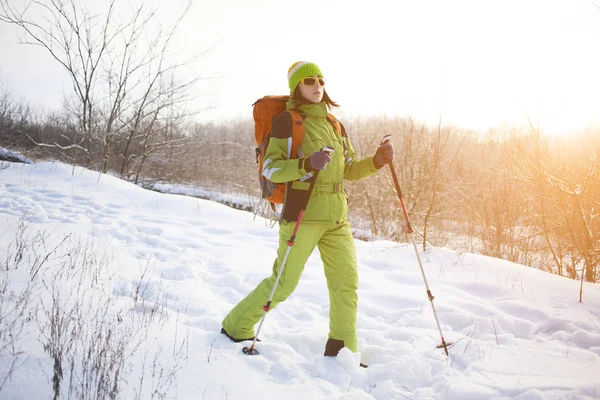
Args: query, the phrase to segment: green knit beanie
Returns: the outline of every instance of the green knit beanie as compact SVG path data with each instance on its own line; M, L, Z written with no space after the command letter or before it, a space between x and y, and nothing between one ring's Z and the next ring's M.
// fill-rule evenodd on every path
M291 66L288 71L288 79L289 87L292 94L302 78L313 76L317 76L324 77L320 69L316 64L306 61L298 61Z

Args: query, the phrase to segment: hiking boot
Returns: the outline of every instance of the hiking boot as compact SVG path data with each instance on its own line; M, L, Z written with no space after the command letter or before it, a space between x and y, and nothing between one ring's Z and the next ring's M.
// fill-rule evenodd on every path
M342 340L333 339L329 338L326 344L324 355L324 356L331 357L336 357L339 353L339 352L344 346L344 341ZM360 367L364 368L368 368L368 365L361 363L360 362Z
M344 341L342 340L333 339L329 338L326 344L324 355L324 356L329 357L336 357L341 349L344 348Z
M225 335L232 341L236 343L242 342L245 341L252 341L256 338L254 337L244 339L240 339L234 338L227 333L224 328L221 328L221 329L220 333ZM260 342L260 338L255 341Z

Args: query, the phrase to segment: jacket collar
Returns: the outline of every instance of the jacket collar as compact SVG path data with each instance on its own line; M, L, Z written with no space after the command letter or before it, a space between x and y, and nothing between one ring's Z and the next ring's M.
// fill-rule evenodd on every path
M293 103L288 101L286 105L287 109L296 109L301 112L308 116L317 117L327 117L328 113L326 103L324 102L313 104L307 104L296 107Z

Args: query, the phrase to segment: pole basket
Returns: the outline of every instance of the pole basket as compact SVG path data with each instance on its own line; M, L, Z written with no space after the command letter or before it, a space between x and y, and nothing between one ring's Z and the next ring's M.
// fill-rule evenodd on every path
M436 346L437 349L444 349L444 351L447 356L449 355L448 351L448 347L452 346L455 343L451 342L446 343L445 341L441 344Z
M259 355L259 353L253 346L251 347L243 347L242 351L243 351L244 354L251 355Z

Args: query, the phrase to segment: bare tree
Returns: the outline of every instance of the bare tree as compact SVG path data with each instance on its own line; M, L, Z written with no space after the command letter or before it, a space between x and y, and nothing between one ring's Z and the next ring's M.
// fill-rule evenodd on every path
M600 174L600 166L598 158L600 151L597 144L597 135L590 135L588 139L570 140L572 148L568 148L566 142L559 142L552 144L548 138L543 138L539 130L532 127L531 133L525 137L514 137L510 145L505 143L501 145L502 153L510 168L507 172L538 189L536 195L538 200L540 221L548 248L560 272L565 268L566 258L572 260L581 260L581 277L592 283L597 280L599 259L597 249L600 238L600 234L598 218ZM569 275L573 276L575 266L571 266Z
M129 175L128 166L132 158L141 158L134 175L138 177L147 158L162 145L168 146L173 144L151 140L166 124L160 121L168 119L170 126L184 114L183 107L190 99L189 92L198 79L194 77L178 78L179 70L200 55L194 55L184 60L179 60L169 53L176 30L191 8L191 0L170 29L152 32L157 10L148 10L144 3L131 11L130 17L116 18L116 0L111 0L106 11L98 15L80 5L77 0L33 0L19 10L7 0L0 0L0 21L18 26L24 33L23 43L42 47L65 69L71 80L74 98L65 105L78 122L80 137L65 147L56 142L37 144L67 150L77 149L84 154L86 166L101 162L100 171L107 172L113 151L120 150L124 153L116 157L121 160L121 176Z
M465 135L461 138L449 129L442 129L441 118L440 116L436 136L432 138L428 156L433 161L429 173L429 197L423 218L423 251L425 251L428 243L428 230L430 226L430 220L434 218L439 218L444 214L449 218L450 209L455 203L450 200L456 192L456 178L452 179L451 170L455 163L467 136ZM459 140L454 149L451 148L451 139Z
M43 47L57 62L63 66L70 77L76 99L75 107L82 135L78 143L73 144L68 148L76 148L84 151L88 166L92 164L92 138L95 132L97 115L95 107L99 97L97 81L104 55L121 29L112 29L111 22L114 10L115 0L112 0L103 20L78 6L75 0L67 0L31 1L20 11L7 0L0 0L0 21L18 26L24 31L25 35L21 43ZM38 19L28 16L36 11L44 16ZM101 24L98 29L99 20Z

